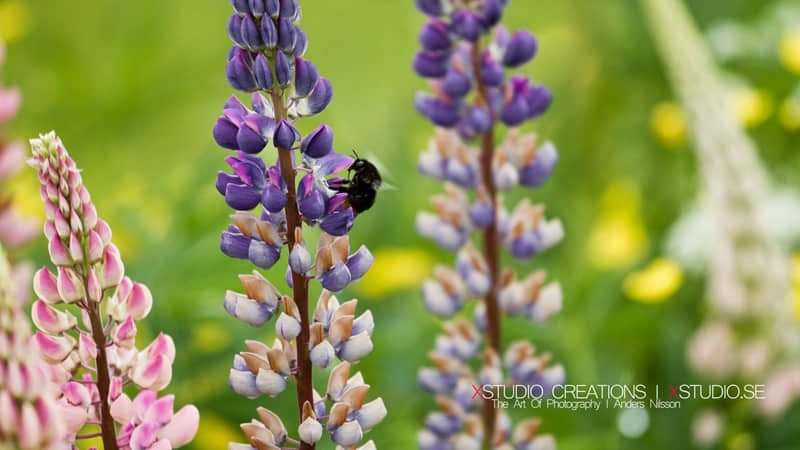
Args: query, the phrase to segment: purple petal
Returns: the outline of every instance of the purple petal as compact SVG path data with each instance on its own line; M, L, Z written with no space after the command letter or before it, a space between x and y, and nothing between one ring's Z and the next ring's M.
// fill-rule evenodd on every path
M514 33L509 42L503 55L502 60L503 65L510 67L518 67L526 63L532 59L536 53L538 46L536 38L528 31L522 30Z
M224 231L221 236L220 249L226 255L233 258L244 259L248 259L248 255L250 242L251 239L240 233L235 233L228 231Z
M324 215L326 208L324 195L317 189L312 188L303 199L298 202L298 207L300 212L305 218L313 220L321 217Z
M372 265L374 261L374 257L366 246L362 245L357 252L350 256L347 261L346 264L350 272L352 281L356 281L363 277Z
M247 211L253 209L260 203L261 197L260 191L249 186L245 185L231 183L226 186L225 195L226 203L232 208L238 211Z
M291 53L294 48L296 40L296 29L290 18L280 17L278 23L278 45L279 49L286 53Z
M324 157L317 160L317 164L319 164L319 168L317 172L320 175L330 175L341 171L353 165L354 159L350 156L338 153L332 151Z
M307 97L303 99L298 103L297 110L298 114L302 116L309 116L321 113L328 105L331 101L333 96L333 89L330 81L323 77L320 77L317 82L311 94Z
M230 38L233 42L239 46L245 46L245 43L242 37L241 31L243 18L238 14L233 14L230 18L227 25L227 32Z
M264 19L262 18L260 29L261 38L263 43L266 48L272 49L277 46L278 36L278 32L274 22L268 18Z
M226 67L226 77L230 85L235 89L247 92L251 92L258 89L252 71L251 64L252 62L247 52L241 49L236 49L233 55Z
M550 176L558 159L558 153L552 143L548 142L537 150L536 154L531 162L520 171L520 183L525 186L534 188L538 187L546 181Z
M291 83L291 69L289 61L286 55L282 52L278 51L275 56L275 75L279 85L284 88Z
M308 39L306 34L300 27L296 27L296 38L295 47L292 56L297 57L302 57L305 53L308 47Z
M345 288L351 282L351 275L346 263L340 262L319 277L320 282L324 288L332 292L338 292Z
M412 65L417 74L426 78L440 78L446 75L447 69L447 62L446 55L424 51L421 51L416 54Z
M268 62L261 52L259 53L254 62L254 72L255 78L260 88L266 90L271 90L274 84L272 73Z
M322 158L329 154L333 148L333 133L330 127L323 123L303 140L301 144L301 152L313 158Z
M448 31L447 26L444 22L437 18L432 18L428 23L424 25L420 33L419 38L420 42L425 49L431 51L442 51L450 49L452 43L448 35Z
M281 211L287 203L287 195L280 189L271 184L269 184L264 191L261 202L267 210L273 213Z
M442 5L441 0L415 0L415 4L419 10L426 14L433 16L440 16L444 14L444 9Z
M228 184L239 184L242 182L238 176L221 171L219 171L217 175L216 188L220 194L225 195L225 191Z
M243 124L239 129L236 138L238 147L243 151L250 154L255 154L261 151L266 145L266 141L261 135L261 134L255 131L249 126Z
M254 239L250 241L247 258L255 265L264 269L269 269L277 262L280 257L280 250L261 241Z
M310 94L316 83L319 77L317 69L312 62L301 58L295 58L295 83L294 87L296 95L299 97L304 97Z
M454 67L450 67L447 71L442 84L442 88L446 93L452 97L463 97L470 91L472 84L469 78L463 73L458 70Z
M280 0L280 18L286 18L293 21L297 19L299 15L299 6L296 0Z
M225 117L219 117L213 129L213 136L215 140L221 147L233 150L239 150L237 139L238 127Z
M241 26L241 36L245 46L251 50L256 51L263 47L263 42L259 31L259 27L256 22L253 16L247 15L242 19Z
M482 31L482 27L480 17L475 12L467 10L461 10L452 15L451 27L454 32L470 42L475 42L480 38Z
M320 228L327 233L333 236L342 236L348 233L354 224L354 214L351 208L346 209L329 214L320 222Z
M285 120L281 120L277 125L273 138L275 146L280 149L289 149L293 146L296 139L299 134L292 124Z

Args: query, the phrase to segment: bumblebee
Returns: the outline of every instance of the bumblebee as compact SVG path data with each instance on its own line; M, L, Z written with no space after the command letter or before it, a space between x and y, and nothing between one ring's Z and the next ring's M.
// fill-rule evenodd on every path
M361 158L354 152L356 158L352 165L348 168L348 179L342 180L340 184L337 188L337 192L347 193L347 201L356 213L360 213L369 209L374 205L377 194L377 190L381 187L382 181L381 175L376 166L367 160Z

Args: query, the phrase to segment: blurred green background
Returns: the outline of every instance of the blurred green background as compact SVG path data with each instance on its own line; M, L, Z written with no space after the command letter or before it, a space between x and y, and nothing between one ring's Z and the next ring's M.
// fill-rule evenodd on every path
M224 78L225 56L230 44L224 29L231 9L227 1L92 1L0 0L0 34L10 42L3 80L24 90L23 109L5 132L25 139L55 128L80 167L101 216L111 224L129 276L150 286L155 300L153 312L140 327L140 343L147 343L160 329L172 335L179 349L170 390L180 404L193 402L201 409L201 429L191 449L225 449L229 440L243 440L236 424L250 420L259 404L294 418L294 396L288 391L277 399L244 400L227 389L227 376L233 354L242 350L244 338L273 339L272 322L259 331L228 317L221 306L224 290L240 288L236 275L251 270L247 263L233 261L220 254L217 243L230 211L214 188L215 173L226 166L210 131L231 90ZM505 22L509 28L530 28L540 40L540 54L524 71L552 89L555 101L548 114L529 127L557 145L562 157L552 178L542 190L516 192L546 203L549 215L561 217L567 231L564 243L526 265L513 264L522 274L544 267L565 291L564 311L543 328L518 319L504 322L504 339L526 338L564 364L571 383L621 383L670 384L702 381L687 368L685 341L702 317L704 280L671 264L650 264L664 255L664 239L671 224L695 201L699 180L683 117L672 102L672 95L637 1L517 1L512 2ZM415 212L429 207L428 197L442 186L416 174L416 159L434 130L412 110L413 94L426 85L409 69L423 19L410 0L303 0L302 26L311 38L308 56L334 85L334 102L320 117L300 121L302 133L324 121L334 128L337 149L373 153L390 171L391 182L399 189L381 192L376 207L358 218L351 242L368 245L377 256L376 267L358 284L345 291L339 299L359 298L359 309L372 308L376 321L375 350L357 367L389 407L388 419L368 435L382 449L409 449L434 398L416 388L415 379L441 323L423 309L418 287L434 262L449 264L453 258L414 233ZM795 91L800 71L800 42L777 31L762 57L733 58L724 67L742 82L732 89L738 116L749 128L776 183L799 188L800 95ZM685 402L680 410L650 410L650 427L639 439L624 438L617 429L618 409L582 412L542 409L543 431L555 433L561 449L669 449L689 447L690 415L702 402ZM722 447L754 443L750 448L800 448L800 407L773 422L746 424L730 433ZM739 0L695 0L688 4L703 30L725 19L756 28L774 12L775 2ZM33 170L16 179L12 191L25 214L42 216ZM48 253L42 239L16 255L44 265ZM281 287L282 270L273 270L270 278ZM513 411L516 418L533 411Z

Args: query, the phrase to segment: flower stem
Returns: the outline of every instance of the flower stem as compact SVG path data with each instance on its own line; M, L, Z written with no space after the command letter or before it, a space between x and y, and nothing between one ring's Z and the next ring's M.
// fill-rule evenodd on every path
M91 323L93 339L97 348L97 356L96 360L97 372L97 386L100 397L100 408L101 416L100 425L102 434L103 446L105 450L118 450L115 424L110 412L110 406L108 402L110 387L110 378L109 374L105 343L106 337L103 331L102 321L100 317L99 303L90 302L89 308L87 310Z
M309 354L310 328L309 313L308 280L304 275L292 271L293 299L298 308L301 319L301 331L297 339L297 372L295 376L297 384L297 394L298 410L301 422L303 406L306 401L313 404L312 367ZM292 150L278 148L279 162L282 177L287 187L287 203L286 207L287 233L288 246L290 253L295 244L295 229L303 227L296 200L296 184ZM286 119L286 112L282 95L273 92L271 96L277 120ZM299 450L313 450L315 446L301 441Z
M500 315L497 300L497 286L499 278L499 237L497 224L499 220L496 190L492 172L492 163L494 155L494 132L492 128L481 136L481 149L480 160L482 180L491 200L494 219L489 227L484 231L483 238L484 255L489 269L490 287L484 299L487 317L487 334L489 346L497 354L501 354L501 330ZM481 75L481 56L482 50L479 43L474 43L472 50L472 63L478 90L478 102L482 102L490 112L488 89ZM483 450L490 450L493 437L495 433L496 413L492 400L485 400L482 416L484 428Z

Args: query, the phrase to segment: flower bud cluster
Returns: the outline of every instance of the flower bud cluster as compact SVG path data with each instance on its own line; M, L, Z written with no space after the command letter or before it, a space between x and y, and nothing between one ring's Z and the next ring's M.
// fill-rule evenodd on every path
M111 228L98 215L89 193L83 184L79 170L58 137L52 132L31 141L32 157L28 163L37 170L47 219L44 228L51 260L56 267L54 272L45 266L34 274L34 291L39 298L32 305L31 316L38 330L33 337L40 357L49 365L49 380L61 388L58 400L59 415L65 419L68 439L74 441L79 430L90 424L100 424L105 429L120 430L114 439L121 447L135 441L141 449L179 447L190 442L198 427L198 410L188 404L172 418L172 396L155 401L155 392L163 389L170 383L176 350L172 338L162 333L141 351L136 346L137 322L147 316L151 309L153 300L149 288L126 277L118 248L111 241ZM121 388L132 383L143 391L132 402ZM146 413L153 402L159 404L157 413Z

